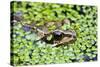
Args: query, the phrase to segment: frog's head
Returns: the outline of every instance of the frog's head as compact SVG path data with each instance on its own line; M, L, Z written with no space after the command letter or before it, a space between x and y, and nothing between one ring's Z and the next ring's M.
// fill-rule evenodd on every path
M73 30L67 30L62 32L67 36L72 38L73 40L76 39L76 32Z

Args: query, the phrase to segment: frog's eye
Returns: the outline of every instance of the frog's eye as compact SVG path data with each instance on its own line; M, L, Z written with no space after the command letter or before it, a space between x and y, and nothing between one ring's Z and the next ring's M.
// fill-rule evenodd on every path
M61 35L63 33L59 31L54 31L54 35Z

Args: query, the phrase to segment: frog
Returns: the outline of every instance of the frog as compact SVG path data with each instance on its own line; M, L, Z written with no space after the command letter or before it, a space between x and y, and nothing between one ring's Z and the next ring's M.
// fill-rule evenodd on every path
M76 39L76 32L74 30L70 29L62 29L62 26L67 25L65 26L70 26L71 24L70 20L65 18L66 19L61 20L63 21L55 22L56 21L47 22L43 25L38 27L34 24L27 24L28 28L29 26L34 32L34 30L37 31L37 36L39 36L39 40L40 40L48 44L52 44L50 45L54 47L67 43L74 42ZM56 27L52 30L49 30L49 29L51 26L55 26Z

